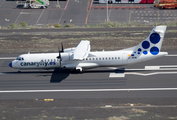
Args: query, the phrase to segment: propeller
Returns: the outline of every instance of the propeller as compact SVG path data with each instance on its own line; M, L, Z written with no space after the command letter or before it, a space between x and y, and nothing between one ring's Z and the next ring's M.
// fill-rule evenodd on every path
M63 45L62 41L61 44L62 49L61 52L59 46L58 48L59 56L55 57L58 59L60 59L60 70L61 68L61 62L62 60L61 53L64 52Z

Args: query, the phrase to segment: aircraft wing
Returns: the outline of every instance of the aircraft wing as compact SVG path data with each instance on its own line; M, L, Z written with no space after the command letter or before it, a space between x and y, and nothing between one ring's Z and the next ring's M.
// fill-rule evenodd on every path
M87 58L90 51L90 41L84 40L82 40L77 46L74 51L73 54L72 59L75 60L84 60L82 59Z

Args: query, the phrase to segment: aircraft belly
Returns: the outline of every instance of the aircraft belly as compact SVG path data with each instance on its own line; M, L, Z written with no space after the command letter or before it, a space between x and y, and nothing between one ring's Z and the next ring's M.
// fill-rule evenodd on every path
M122 65L122 61L120 59L118 60L114 60L110 61L112 60L108 61L100 61L96 63L99 64L100 67L107 67L111 66L109 67L113 66L117 66Z

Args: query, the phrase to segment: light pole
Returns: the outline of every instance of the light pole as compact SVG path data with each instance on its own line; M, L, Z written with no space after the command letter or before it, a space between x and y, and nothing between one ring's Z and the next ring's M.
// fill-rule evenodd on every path
M59 0L57 0L57 5L59 8Z

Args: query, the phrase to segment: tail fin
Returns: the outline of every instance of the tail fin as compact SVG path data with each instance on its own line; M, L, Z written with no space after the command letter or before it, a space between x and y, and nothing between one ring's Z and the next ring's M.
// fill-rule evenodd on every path
M165 33L167 27L165 26L157 26L153 28L149 36L143 41L138 45L134 47L133 48L134 53L142 54L147 55L145 54L151 53L152 55L156 55L160 52L161 48Z

